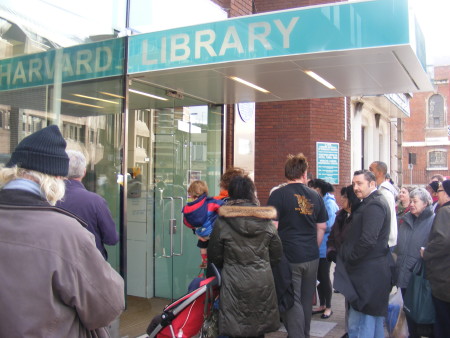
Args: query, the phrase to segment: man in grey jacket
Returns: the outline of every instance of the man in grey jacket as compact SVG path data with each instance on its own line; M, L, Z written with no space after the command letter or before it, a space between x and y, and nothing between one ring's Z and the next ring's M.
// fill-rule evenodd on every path
M67 175L69 160L65 151L66 143L57 126L52 125L26 137L17 146L5 168L0 169L0 263L0 337L110 337L105 327L121 314L124 308L123 279L104 259L95 246L94 236L85 228L86 224L68 212L52 207L64 194L64 183L62 178Z

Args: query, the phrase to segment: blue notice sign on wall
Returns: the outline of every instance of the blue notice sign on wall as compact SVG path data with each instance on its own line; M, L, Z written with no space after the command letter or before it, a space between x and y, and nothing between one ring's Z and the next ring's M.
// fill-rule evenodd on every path
M317 160L316 158L317 168L317 177L326 181L332 184L339 184L339 143L320 142L316 142L316 152Z

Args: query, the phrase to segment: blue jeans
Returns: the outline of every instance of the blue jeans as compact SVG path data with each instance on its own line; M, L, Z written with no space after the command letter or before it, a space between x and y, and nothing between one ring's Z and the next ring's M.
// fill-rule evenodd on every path
M349 310L348 325L348 332L349 338L384 338L384 317L373 316L365 314L355 310L350 306Z

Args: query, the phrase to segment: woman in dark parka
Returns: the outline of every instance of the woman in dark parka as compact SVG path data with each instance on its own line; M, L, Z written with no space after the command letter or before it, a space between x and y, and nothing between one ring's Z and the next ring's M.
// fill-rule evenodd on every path
M263 337L265 333L278 330L280 325L277 299L271 266L278 263L282 254L282 245L276 229L271 220L276 217L276 210L272 207L260 207L256 195L254 183L248 176L243 177L239 176L230 181L229 192L230 199L219 210L219 215L210 238L208 249L208 260L222 269L222 285L220 291L219 334L234 337Z

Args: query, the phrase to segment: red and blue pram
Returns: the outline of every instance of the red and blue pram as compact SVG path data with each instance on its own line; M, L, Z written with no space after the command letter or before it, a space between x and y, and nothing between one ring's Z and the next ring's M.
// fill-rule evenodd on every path
M211 312L215 301L218 296L221 282L220 274L213 265L213 269L216 275L215 277L211 277L201 281L198 288L170 304L166 306L161 314L153 318L147 329L147 333L150 338L154 337L159 338L189 338L194 336L200 332L204 320Z

